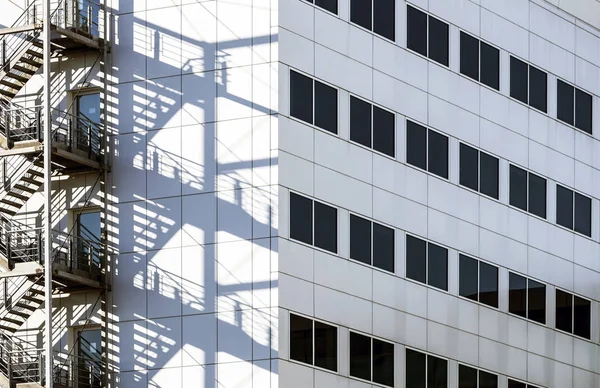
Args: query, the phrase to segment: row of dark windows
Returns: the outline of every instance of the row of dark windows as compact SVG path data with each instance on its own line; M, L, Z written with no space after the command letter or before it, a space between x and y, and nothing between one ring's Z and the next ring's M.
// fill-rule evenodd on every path
M338 370L338 327L290 313L290 359L296 361L335 372ZM390 387L394 387L394 343L389 342L351 331L349 338L349 375L356 378ZM406 348L405 371L405 388L444 388L448 386L448 360L415 350ZM465 365L459 363L458 380L458 388L498 388L498 375ZM509 379L509 388L535 388L535 386Z
M294 193L290 193L290 238L337 254L338 225L336 208ZM395 273L395 230L389 227L351 213L350 218L350 258L374 267ZM448 291L448 249L432 242L407 234L405 242L406 262L406 278L419 282L444 291ZM494 308L499 307L499 272L498 267L462 254L459 254L459 295L466 298ZM546 285L515 273L509 272L509 313L546 325ZM556 328L590 340L591 301L569 293L570 298L565 299L566 291L556 290Z
M333 133L337 134L337 90L314 79L291 70L290 75L291 105L291 115ZM395 158L395 113L358 98L350 96L350 140ZM406 163L419 168L445 179L449 178L449 137L408 119L406 123ZM460 143L460 169L459 184L493 198L499 199L499 159L491 155L462 143ZM547 181L540 176L511 164L509 183L509 204L542 218L547 219ZM591 198L557 185L556 223L591 238ZM322 102L320 109L317 102Z
M412 6L407 5L407 48L445 66L449 66L449 24ZM479 39L461 31L460 36L460 73L496 90L500 91L500 50ZM547 73L511 55L510 60L510 96L547 114ZM393 41L395 40L395 0L351 0L350 9L350 18L351 22ZM557 83L557 116L559 120L591 134L592 130L592 95L559 79ZM333 13L337 14L338 8L336 0L306 0Z

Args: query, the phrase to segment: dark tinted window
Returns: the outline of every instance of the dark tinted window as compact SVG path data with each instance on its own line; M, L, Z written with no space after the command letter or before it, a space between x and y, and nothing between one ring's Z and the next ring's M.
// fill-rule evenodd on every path
M516 381L509 379L508 382L508 388L527 388L527 385L524 383ZM531 388L533 388L532 386Z
M513 273L509 273L509 312L516 315L527 318L527 280L526 278Z
M428 39L429 47L429 58L448 67L449 63L449 25L433 17L429 16L429 35Z
M529 212L543 218L546 218L546 180L534 174L529 173L529 199L528 203L529 207Z
M406 349L406 388L422 388L426 386L426 360L427 356L423 353L415 351L410 349Z
M314 202L314 244L315 246L337 254L337 209L319 202Z
M498 268L489 264L483 262L479 262L479 272L480 276L479 285L479 301L482 303L492 307L498 307Z
M528 103L528 84L529 86L528 77L528 66L525 62L521 61L516 58L511 56L510 61L510 96L526 104Z
M568 228L573 230L573 191L570 190L562 186L557 185L557 192L556 215L556 223L560 225Z
M312 346L313 342L313 321L309 319L292 314L290 314L290 359L305 363L312 364L313 350Z
M427 281L427 275L426 271L427 266L426 262L427 248L427 242L418 238L408 235L406 237L406 276L411 279L424 283Z
M592 134L592 97L591 95L580 90L576 88L575 93L575 126L580 129L588 133Z
M312 205L313 201L307 198L290 192L290 236L291 238L311 245L313 241L312 239L313 231L312 227L313 223L313 212Z
M465 75L479 82L479 40L461 31L460 34L460 72Z
M379 224L373 222L373 266L392 272L394 272L394 253L395 249L394 238L394 230Z
M371 131L372 119L371 115L372 105L351 95L350 100L350 138L351 140L368 147L371 147Z
M478 261L469 257L462 255L459 256L459 295L470 299L474 301L478 301L478 285L479 281L478 268Z
M428 277L428 284L434 287L447 291L448 268L447 257L448 253L447 249L432 243L428 243L428 267L427 271Z
M350 217L350 257L355 260L371 265L371 221L365 219L351 214Z
M326 10L335 14L339 13L338 12L338 0L314 0L316 5Z
M529 66L529 105L542 111L547 113L547 74L544 72L534 67Z
M587 339L590 339L591 311L591 304L589 300L574 296L574 315L573 334L574 334Z
M459 180L460 184L474 190L478 191L479 167L479 151L471 147L461 143L460 146L460 175Z
M480 151L480 192L495 199L499 199L499 159Z
M290 72L290 115L304 121L313 124L313 80L310 78L292 70Z
M427 129L424 127L411 121L407 121L407 163L425 170L427 169Z
M354 332L350 332L350 375L359 378L371 381L371 338Z
M436 357L427 354L427 388L447 388L448 384L447 360Z
M395 156L395 117L393 113L373 105L373 149L374 149L387 155L393 157Z
M383 385L392 386L394 385L394 346L393 344L375 339L373 339L373 362L372 360L373 374L372 381Z
M497 388L498 386L498 376L494 374L482 371L479 371L479 388Z
M395 40L395 0L375 0L373 6L374 6L373 13L373 31L382 36L393 41ZM361 1L367 1L363 0L358 0Z
M511 165L510 168L510 196L509 201L511 205L521 209L527 211L527 172L524 170L515 166Z
M335 134L337 134L338 119L337 94L337 89L324 84L318 81L315 81L315 120L314 124L319 127Z
M500 74L499 67L499 50L481 41L481 48L480 81L486 85L499 91Z
M561 290L557 289L556 292L556 328L568 332L572 332L572 324L573 298L572 294L565 292Z
M417 9L407 5L407 47L412 50L424 56L427 56L427 14ZM353 0L357 2L362 0Z
M334 371L337 371L337 328L317 321L315 321L314 324L315 341L314 339L315 355L315 361L314 365L323 368Z
M478 373L477 369L473 368L463 365L459 365L459 379L458 388L478 388L477 382L478 378Z
M574 111L575 107L574 94L574 88L561 80L557 80L557 118L560 120L572 125L574 124Z
M352 22L365 28L371 31L372 27L372 0L351 0L350 18Z
M445 136L434 131L429 130L428 143L428 171L434 174L447 179L448 177L448 137Z
M579 233L581 233L591 238L591 199L578 193L574 193L575 195L575 217L574 223L575 227L574 230Z
M528 279L528 318L539 323L544 324L546 323L546 286L543 284L530 279Z

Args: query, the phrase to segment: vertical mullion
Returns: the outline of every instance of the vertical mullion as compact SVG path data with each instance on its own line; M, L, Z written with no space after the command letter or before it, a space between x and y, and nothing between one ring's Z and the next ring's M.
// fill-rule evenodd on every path
M530 68L531 68L529 64L527 62L527 104L530 105Z
M480 192L481 192L481 186L480 188L481 182L481 153L478 149L477 151L477 156L478 154L477 161L477 169L478 167L477 174L477 181L478 179L477 186L477 191Z
M576 103L577 105L576 96L576 89L574 85L573 86L573 126L577 127L576 126Z
M425 256L426 264L426 282L425 284L429 285L429 281L428 277L429 273L428 269L429 265L429 251L430 243L428 242L426 242L426 258Z
M529 319L529 282L529 278L526 278L526 313L526 319Z
M370 342L371 346L370 357L370 380L372 383L373 379L373 343L373 339L371 336Z
M426 14L427 23L426 24L426 47L427 45L426 53L426 57L429 58L429 21L430 17L429 14Z
M429 171L429 134L430 132L429 127L425 127L426 131L426 143L425 147L426 163L426 171L430 172Z
M428 361L429 355L427 354L425 354L425 388L429 388L427 387L428 385Z
M315 201L313 200L311 200L312 204L312 221L311 219L312 224L311 226L312 232L311 245L315 246L314 245L315 237Z
M574 318L575 300L575 296L573 293L571 296L572 309L571 307L571 318L572 322L571 327L571 334L574 334L575 328L574 323ZM591 338L591 335L590 336Z
M530 182L530 175L529 171L526 171L526 206L527 212L530 212L529 206L529 202L530 186L529 188ZM529 90L528 88L528 92L529 94Z
M371 31L374 32L375 28L374 24L375 20L374 9L374 1L376 0L371 0L371 14L372 12L371 19Z
M374 234L373 229L374 231L374 225L373 221L370 221L370 228L371 236L370 234L371 250L370 265L373 266L374 260Z
M481 75L482 71L481 64L481 40L478 39L478 78L477 82L481 82Z
M374 134L373 136L374 128L374 105L372 104L370 104L371 108L371 123L370 134L371 144L370 148L373 149L374 149Z
M572 213L573 231L575 231L575 209L576 203L575 205L576 196L574 191L572 191Z
M315 93L316 95L316 82L313 78L312 80L312 116L313 114L312 121L312 125L315 125L316 127L316 112L315 106L316 98Z
M315 359L315 321L313 318L312 323L312 341L311 345L312 349L312 365L314 366L316 364Z
M480 284L481 280L480 271L480 262L481 261L477 260L477 281L478 285L477 294L477 302L480 302Z

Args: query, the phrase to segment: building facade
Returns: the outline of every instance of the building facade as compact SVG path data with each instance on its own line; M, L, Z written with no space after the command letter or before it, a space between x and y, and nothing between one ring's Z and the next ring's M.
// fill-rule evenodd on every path
M590 388L600 386L600 156L600 3L596 0L108 0L53 0L51 21L40 19L41 1L0 0L0 147L3 185L0 192L0 386L43 382L40 367L44 317L41 239L43 200L40 153L46 143L38 131L45 119L37 113L44 96L40 25L52 23L52 177L54 384L59 387L354 388L381 387L420 388Z

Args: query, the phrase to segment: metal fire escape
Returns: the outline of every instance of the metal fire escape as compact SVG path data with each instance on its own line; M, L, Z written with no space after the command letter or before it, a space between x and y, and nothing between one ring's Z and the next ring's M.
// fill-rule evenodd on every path
M0 29L0 171L2 179L0 187L0 387L45 386L44 353L38 345L28 342L18 335L18 331L38 309L44 308L44 269L51 265L53 294L63 294L77 291L98 290L101 294L105 286L105 244L81 233L52 231L50 263L44 263L44 236L42 229L18 221L15 217L44 184L44 163L43 154L45 143L42 128L47 119L51 122L51 175L58 177L82 172L104 174L106 167L104 157L104 127L71 109L52 109L49 117L44 116L42 106L32 103L15 103L21 91L35 75L42 71L44 54L42 31L45 23L51 23L51 58L70 58L73 53L97 53L106 65L106 16L104 6L89 0L51 0L51 19L43 20L43 0L30 0L29 5L11 27ZM53 385L59 387L104 387L105 361L96 354L53 353ZM59 98L66 94L66 90L51 91ZM38 104L42 96L35 98Z

